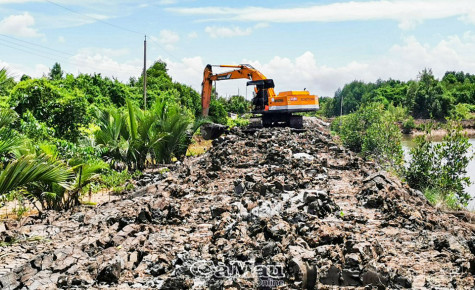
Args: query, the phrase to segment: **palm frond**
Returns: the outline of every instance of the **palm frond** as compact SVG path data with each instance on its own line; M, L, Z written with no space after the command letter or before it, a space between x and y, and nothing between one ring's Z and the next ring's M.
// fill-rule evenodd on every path
M54 161L44 155L36 156L30 155L26 155L8 164L0 173L0 195L3 195L19 187L25 186L33 182L56 183L65 188L69 188L68 180L70 180L73 175L71 170L61 161Z

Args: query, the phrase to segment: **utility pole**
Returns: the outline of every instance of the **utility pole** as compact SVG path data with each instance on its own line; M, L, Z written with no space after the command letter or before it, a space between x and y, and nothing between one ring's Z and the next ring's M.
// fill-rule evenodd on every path
M145 34L144 45L144 60L143 77L143 87L144 105L144 110L146 110L147 106L147 82L146 65L146 36Z

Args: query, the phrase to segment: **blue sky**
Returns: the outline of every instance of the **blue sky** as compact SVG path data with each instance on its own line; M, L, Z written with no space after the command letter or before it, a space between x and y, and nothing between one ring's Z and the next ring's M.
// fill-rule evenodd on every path
M18 78L23 74L38 76L44 75L57 60L65 71L75 74L96 72L125 81L130 77L140 75L143 59L143 37L148 36L148 65L159 59L166 61L173 79L199 89L205 64L228 64L249 63L275 81L277 91L307 89L320 96L332 96L336 89L353 80L374 81L379 78L414 79L423 68L431 68L439 78L448 70L461 70L475 74L475 0L449 0L328 1L214 1L168 0L147 1L133 0L107 0L103 1L81 0L0 0L0 67L7 67L11 73ZM245 81L230 81L217 83L218 91L223 95L246 93Z

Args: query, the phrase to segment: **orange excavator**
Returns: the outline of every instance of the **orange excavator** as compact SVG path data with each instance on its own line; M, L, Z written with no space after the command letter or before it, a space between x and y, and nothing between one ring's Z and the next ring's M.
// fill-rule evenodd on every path
M269 79L260 72L248 64L234 65L208 65L204 68L204 75L202 85L202 113L204 117L208 116L212 91L213 81L229 80L236 79L249 79L247 86L254 86L254 93L252 101L252 114L261 114L262 122L262 126L267 127L281 125L288 126L294 128L303 128L303 116L293 115L293 113L315 111L319 109L318 97L314 95L310 95L309 91L292 91L280 92L277 96L274 90L274 83L272 79ZM212 67L231 68L234 70L226 72L213 74Z

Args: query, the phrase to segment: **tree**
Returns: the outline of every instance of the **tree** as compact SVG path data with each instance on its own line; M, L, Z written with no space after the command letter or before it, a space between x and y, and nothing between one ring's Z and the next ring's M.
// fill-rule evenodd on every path
M69 139L74 141L79 137L79 127L87 125L89 121L88 108L89 105L83 93L78 90L73 90L69 91L54 85L46 79L36 79L21 82L12 90L9 102L11 106L22 118L27 111L31 112L36 120L46 123L46 125L53 128L57 137Z
M61 67L59 63L56 62L50 70L48 76L50 80L59 80L63 79L63 76L64 72L63 72Z
M225 108L227 112L231 112L237 114L243 114L249 111L249 109L251 105L249 101L244 98L246 97L237 95L232 95L229 99L225 100Z
M15 82L12 76L9 75L8 71L5 67L0 69L0 96L4 96L8 95L11 89L15 86Z
M446 92L444 90L442 86L435 78L431 70L429 69L425 69L420 73L417 88L414 93L414 102L413 115L417 118L429 118L442 119L450 113L448 112L452 109L453 101L450 95Z

